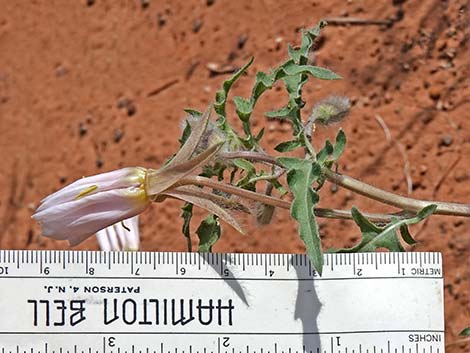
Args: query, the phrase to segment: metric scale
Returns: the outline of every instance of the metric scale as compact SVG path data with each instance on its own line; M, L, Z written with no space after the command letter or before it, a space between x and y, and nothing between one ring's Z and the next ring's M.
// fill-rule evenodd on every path
M50 251L5 251L0 251L0 353L311 353L444 353L443 275L441 254L437 253L382 253L326 254L322 277L316 273L305 255L279 254L220 254L132 252Z

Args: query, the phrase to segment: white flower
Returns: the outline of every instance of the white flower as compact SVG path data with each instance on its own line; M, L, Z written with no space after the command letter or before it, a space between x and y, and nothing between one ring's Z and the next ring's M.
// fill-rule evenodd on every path
M135 251L139 250L139 230L138 226L139 222L139 216L135 216L110 226L97 232L96 236L101 250L106 251L118 251L125 250Z
M42 226L44 235L55 239L68 240L72 246L83 241L98 231L121 221L137 215L147 208L151 201L146 191L146 186L147 169L138 167L131 167L80 179L49 196L42 200L41 204L32 218L38 221Z

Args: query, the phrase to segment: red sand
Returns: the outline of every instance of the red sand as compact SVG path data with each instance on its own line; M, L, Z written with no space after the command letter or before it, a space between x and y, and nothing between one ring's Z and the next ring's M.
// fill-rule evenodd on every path
M340 171L396 193L407 194L403 156L393 143L388 143L375 115L382 117L396 141L404 146L410 165L413 188L412 197L469 203L470 182L469 55L469 18L467 1L393 1L323 1L247 1L188 1L144 1L43 1L3 1L0 22L0 148L2 163L0 182L0 249L68 249L67 243L48 240L40 236L40 228L29 218L42 197L82 176L134 165L157 167L178 148L179 124L185 107L204 109L226 76L209 76L208 63L239 67L253 54L256 60L247 77L234 88L237 94L247 95L256 69L266 70L286 57L286 43L298 41L297 29L315 24L322 17L346 16L370 19L398 19L390 29L377 26L328 26L317 52L317 64L328 67L345 77L341 82L314 81L305 90L308 106L331 93L347 95L356 103L344 127L350 142L340 164ZM439 251L443 253L445 269L446 342L455 342L459 331L469 325L470 309L470 219L435 215L427 224L413 227L419 243L412 251ZM264 228L250 227L249 235L242 236L227 228L215 250L219 252L304 252L287 212L278 211L275 223ZM185 250L185 241L180 232L179 202L166 202L154 206L142 216L143 250ZM320 221L325 247L350 245L358 239L357 232L349 221ZM354 204L364 210L380 211L389 209L344 190L333 193L329 185L323 189L321 205L349 208ZM261 112L279 107L282 96L274 90L263 99L254 117L257 128L266 123ZM269 121L267 139L272 146L289 135L289 126ZM334 136L336 129L320 129L318 137ZM97 242L93 238L78 248L97 249ZM452 345L448 352L462 352L465 345Z

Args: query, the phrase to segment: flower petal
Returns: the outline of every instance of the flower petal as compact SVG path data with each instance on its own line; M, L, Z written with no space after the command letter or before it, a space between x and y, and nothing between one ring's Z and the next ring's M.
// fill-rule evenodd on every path
M108 230L113 227L111 226L104 229L100 230L96 233L96 237L100 248L103 251L110 251L114 250L112 245L111 243L111 239ZM115 249L118 250L120 249Z
M139 250L139 241L138 216L133 217L112 225L102 230L98 231L96 235L100 246L101 250L106 251L135 250L133 251Z
M43 199L37 210L39 212L55 204L76 200L80 194L88 189L90 190L86 196L90 196L99 192L115 189L124 188L141 185L145 179L145 175L146 169L138 167L129 167L114 171L100 174L93 176L82 178ZM92 188L96 185L96 189Z
M139 188L111 190L90 195L81 199L71 201L56 205L53 205L34 214L32 218L36 219L43 226L43 235L57 239L68 239L71 244L77 244L98 231L124 219L127 219L140 213L148 206L150 202L145 196L145 191Z

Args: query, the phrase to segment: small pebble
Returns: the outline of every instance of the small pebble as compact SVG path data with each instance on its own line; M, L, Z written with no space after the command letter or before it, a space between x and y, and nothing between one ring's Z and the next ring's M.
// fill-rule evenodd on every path
M196 19L193 23L192 31L195 33L198 33L201 28L203 24L202 20L198 19Z
M150 0L141 0L141 8L144 9L148 8L150 4Z
M432 121L433 121L435 116L432 112L428 111L424 111L422 115L421 116L421 120L424 124L428 124Z
M434 100L438 100L439 99L441 95L441 91L440 87L436 86L431 86L428 91L430 98Z
M102 167L104 163L102 159L100 158L99 157L96 161L96 165L99 169L100 168Z
M167 21L165 16L159 13L157 15L157 23L159 28L161 28L166 25Z
M85 127L83 123L80 123L79 126L79 133L80 137L81 137L85 136L88 130L87 131L86 125Z
M135 105L133 104L135 103L130 102L127 106L127 115L129 116L131 116L135 115L135 114L137 110Z
M118 109L122 109L127 107L130 101L128 100L130 99L124 98L120 98L117 102L117 107Z
M444 39L440 39L436 41L436 46L437 50L441 51L445 49L447 46L447 41Z
M206 5L208 6L212 6L215 2L215 0L206 0Z
M114 132L114 141L115 143L119 143L123 137L124 135L123 131L119 129L116 129Z
M237 47L239 50L243 49L248 39L248 36L246 35L242 35L238 38Z
M61 77L66 75L66 73L67 75L69 71L66 67L62 66L58 66L60 67L57 67L55 72L57 77Z
M86 0L86 4L87 6L91 6L94 5L95 1L96 0Z
M453 138L451 136L447 135L441 138L440 144L441 146L445 146L447 147L451 146L453 142Z

